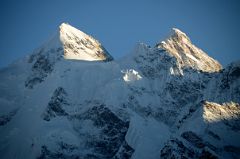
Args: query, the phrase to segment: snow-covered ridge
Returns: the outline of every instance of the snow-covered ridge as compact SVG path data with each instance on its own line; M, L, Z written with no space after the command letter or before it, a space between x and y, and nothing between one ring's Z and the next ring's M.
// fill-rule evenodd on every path
M111 56L101 44L101 43L92 37L77 29L65 23L62 23L59 28L60 36L60 41L62 42L64 50L64 58L67 59L81 60L88 61L108 61L113 60L112 56Z
M162 49L166 50L169 54L173 55L178 61L182 67L189 67L206 72L217 72L222 69L222 67L220 63L207 55L205 52L193 45L189 37L184 33L178 29L174 28L173 27L171 35L165 40L156 45L156 47Z

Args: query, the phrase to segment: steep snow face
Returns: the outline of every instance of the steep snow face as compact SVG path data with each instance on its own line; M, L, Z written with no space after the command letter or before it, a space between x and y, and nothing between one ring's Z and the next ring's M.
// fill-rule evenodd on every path
M189 67L200 70L206 72L215 72L220 71L222 67L217 61L210 57L204 52L203 51L192 44L190 38L184 33L178 29L174 28L173 27L171 35L165 40L156 45L158 46L156 47L164 49L170 54L177 58L178 62L180 63L182 67Z
M63 45L64 51L64 58L67 59L81 60L88 61L110 61L114 59L112 57L106 50L97 40L81 31L69 25L69 24L64 23L60 25L60 39Z

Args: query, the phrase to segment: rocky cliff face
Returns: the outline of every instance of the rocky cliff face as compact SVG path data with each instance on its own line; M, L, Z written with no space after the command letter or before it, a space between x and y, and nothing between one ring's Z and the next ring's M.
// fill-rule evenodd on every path
M161 158L239 158L240 140L240 111L239 107L240 99L240 61L235 62L223 69L218 62L192 44L188 37L178 29L174 29L172 35L165 41L152 48L144 44L138 44L130 55L115 62L98 41L67 24L61 24L59 34L30 55L6 68L0 71L0 111L0 150L1 158L39 158L43 159L52 158L116 158L131 158L135 159L144 158L152 159Z

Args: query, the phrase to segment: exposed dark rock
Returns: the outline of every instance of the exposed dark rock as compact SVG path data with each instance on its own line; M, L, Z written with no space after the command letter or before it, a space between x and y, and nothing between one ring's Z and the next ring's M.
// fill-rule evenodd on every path
M237 67L233 68L229 74L229 75L231 78L231 80L235 80L239 78L240 78L240 67Z
M235 81L239 80L240 78L240 67L238 66L234 66L233 64L229 66L225 69L224 70L221 74L221 78L220 76L221 79L220 88L224 89L222 90L230 89L231 84Z
M78 115L74 115L70 117L70 120L77 120L81 122L84 122L89 120L93 122L93 126L97 128L101 132L97 134L94 134L98 136L92 136L89 134L84 134L87 142L85 146L91 151L93 151L94 152L88 154L88 156L96 156L92 158L103 158L110 159L114 157L122 156L123 157L130 158L133 152L133 149L126 144L125 140L125 136L127 132L129 125L129 123L121 120L108 108L103 104L98 104L100 105L95 106L83 113ZM81 133L81 130L79 130L79 133Z
M192 149L185 146L180 140L176 139L173 139L166 143L166 144L162 149L160 153L160 158L163 159L173 159L177 158L181 159L196 158L198 154Z
M70 149L70 152L72 148L72 145L66 145L66 143L64 148L65 149L61 149L61 148L53 152L48 149L46 145L45 147L45 145L41 147L41 154L36 158L39 159L81 159L81 157L77 155L69 153L69 152L66 153L65 151L65 154L63 150ZM70 146L70 148L69 147L65 147L68 146Z
M119 151L117 153L113 158L114 159L130 159L133 153L134 153L134 149L129 146L126 141L124 141L119 149Z
M159 49L160 50L156 50L156 52L152 53L151 51L146 54L142 55L137 55L139 56L135 57L135 62L139 64L139 68L144 76L150 79L161 78L162 76L162 71L166 71L167 70L172 66L176 67L176 60L175 58L170 56L165 52L164 51ZM147 47L146 49L148 49Z
M214 138L218 140L221 140L221 138L215 133L211 131L208 131L207 133Z
M240 153L240 147L235 146L231 145L227 145L223 147L224 151L227 152L228 158L239 159Z
M35 85L40 83L44 81L47 76L53 71L54 67L56 61L61 59L61 55L63 50L62 48L57 48L55 49L46 50L42 49L40 50L36 53L31 55L28 60L29 63L33 63L31 70L32 71L30 75L26 80L25 83L25 87L32 89Z
M169 141L168 141L162 149L160 154L160 158L163 159L191 159L217 159L217 157L214 153L209 151L202 148L201 147L201 151L195 149L195 147L190 147L186 146L183 142L177 139L173 139Z
M189 131L182 133L181 136L182 137L185 139L192 145L199 149L204 149L202 148L207 147L214 151L218 150L217 149L217 148L208 142L204 142L198 135L191 131Z
M30 76L28 78L25 82L25 87L29 88L33 88L37 83L40 83L44 81L44 80L48 75L50 73L53 71L53 64L49 61L48 57L43 55L39 55L37 60L36 61L33 65L32 68L32 73L34 73Z
M44 120L49 121L50 121L51 118L58 116L64 116L68 115L63 108L63 105L69 105L69 103L68 103L66 98L67 94L65 90L61 87L58 87L54 92L49 103L48 104L48 105L45 111L42 116Z
M217 159L219 158L210 152L206 150L203 150L199 157L199 159Z
M200 90L201 86L202 85L192 82L179 82L179 80L175 79L166 84L165 92L168 92L175 101L179 105L182 107L183 107L189 103L189 101L192 101L192 103L196 103L194 102L199 99L202 95Z
M205 147L205 144L201 138L193 132L192 131L188 131L183 133L182 132L181 137L183 137L185 139L194 146L198 148L202 148Z
M187 114L186 114L179 120L177 124L177 128L179 128L183 125L185 121L191 117L198 108L202 108L201 107L204 102L205 101L202 101L197 104L194 104L191 106L190 107Z
M16 109L12 111L6 115L4 115L0 116L0 126L4 126L5 125L9 122L10 122L13 117L14 116L15 116L18 110L19 109Z

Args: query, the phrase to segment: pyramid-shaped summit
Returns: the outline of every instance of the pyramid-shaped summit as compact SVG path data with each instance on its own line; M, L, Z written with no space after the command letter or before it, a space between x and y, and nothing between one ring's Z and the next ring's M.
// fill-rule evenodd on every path
M188 67L206 72L217 72L222 69L222 67L220 63L207 55L205 52L193 45L189 37L184 33L178 29L177 28L173 28L170 35L167 39L163 41L158 44L157 45L158 48L166 50L168 53L175 57L179 63L182 67Z
M55 35L47 41L40 47L36 49L33 53L27 56L27 61L32 67L30 71L29 70L30 74L25 82L25 86L28 88L34 88L37 84L41 83L55 70L61 68L56 68L57 63L62 62L60 61L66 62L70 60L93 61L103 61L105 62L113 60L112 56L108 53L104 47L97 40L81 31L63 22L59 27L59 29Z
M108 53L106 49L101 45L101 43L92 37L66 23L62 23L59 27L59 32L60 40L63 46L64 52L64 58L67 59L81 60L88 61L109 61L113 60L112 56Z

